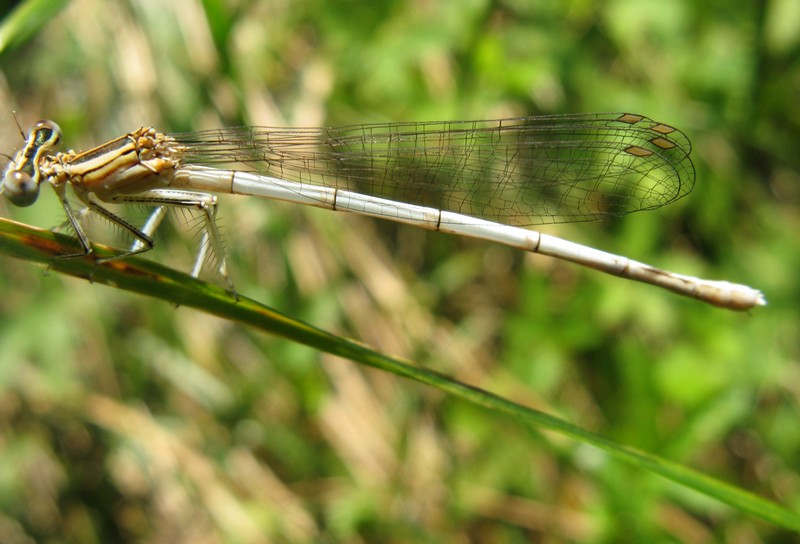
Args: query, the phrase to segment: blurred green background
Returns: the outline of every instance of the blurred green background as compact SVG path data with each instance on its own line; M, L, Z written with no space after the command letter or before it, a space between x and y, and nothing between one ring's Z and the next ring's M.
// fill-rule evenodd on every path
M770 306L743 314L720 310L655 289L502 247L325 211L225 197L220 212L238 290L295 317L556 415L635 447L652 451L800 511L800 387L798 302L800 155L800 4L793 0L726 2L662 1L384 0L177 0L74 0L28 39L9 42L0 56L0 150L11 154L22 144L12 111L25 129L40 118L54 119L64 130L64 148L83 149L147 124L169 132L236 125L330 125L366 122L460 119L593 111L637 112L683 129L693 141L698 185L689 197L665 209L607 222L549 227L551 233L675 271L743 283L764 290ZM789 542L792 535L550 433L538 433L432 390L189 310L46 272L27 263L3 259L0 282L0 541L339 542ZM179 217L160 234L152 258L190 270L194 240ZM0 202L2 216L48 228L64 220L54 196L46 193L37 206L21 210ZM46 14L49 0L23 3Z

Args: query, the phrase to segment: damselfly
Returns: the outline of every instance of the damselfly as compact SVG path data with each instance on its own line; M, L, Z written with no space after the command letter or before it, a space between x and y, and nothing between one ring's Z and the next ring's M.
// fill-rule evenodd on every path
M93 211L131 234L135 242L112 259L124 258L153 248L153 235L169 208L191 208L201 211L205 231L192 274L198 276L210 249L216 254L218 271L233 289L216 220L217 192L270 198L397 221L429 229L488 240L566 260L619 276L659 286L721 307L742 310L766 304L761 292L743 285L703 279L669 272L626 258L523 228L534 224L601 219L659 207L679 199L692 189L695 176L689 139L677 129L639 115L618 113L547 116L481 121L365 124L334 128L240 127L170 135L145 127L84 152L52 152L62 136L59 127L51 121L38 122L27 135L24 147L10 161L2 182L2 192L15 206L34 204L44 181L54 189L83 250L76 256L88 255L93 249L79 219L84 211ZM136 226L107 208L107 204L139 203L155 208L143 226ZM71 186L85 209L75 210L67 198L67 186Z

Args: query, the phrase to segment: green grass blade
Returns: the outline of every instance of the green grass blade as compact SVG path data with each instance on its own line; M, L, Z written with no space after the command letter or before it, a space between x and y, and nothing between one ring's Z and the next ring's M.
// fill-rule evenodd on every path
M39 32L39 30L68 4L70 0L27 0L19 5L4 18L0 24L0 53L17 48Z
M736 509L789 529L800 531L800 516L777 504L666 459L613 441L542 412L512 402L486 391L458 382L438 373L417 367L413 363L381 354L360 343L335 335L296 320L245 297L236 299L223 289L180 272L141 258L97 263L98 259L113 254L104 248L97 245L93 254L84 258L58 259L59 255L74 253L78 245L70 238L0 218L0 254L48 265L51 270L160 299L173 304L192 307L345 358L435 387L463 400L506 414L523 423L562 434L582 443L594 446L617 459L659 475Z

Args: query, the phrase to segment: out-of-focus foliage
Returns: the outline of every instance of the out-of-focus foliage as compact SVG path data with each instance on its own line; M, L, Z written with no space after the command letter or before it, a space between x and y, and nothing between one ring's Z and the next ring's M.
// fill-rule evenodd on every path
M725 312L653 289L506 249L323 211L226 197L220 211L239 290L299 318L557 415L634 446L656 452L798 510L798 398L798 199L800 183L800 10L792 0L736 3L665 2L388 1L76 0L29 40L0 55L0 103L6 104L0 150L11 152L21 145L11 110L25 128L40 118L53 118L65 131L65 147L82 149L146 124L173 131L241 124L316 125L393 120L422 120L610 110L642 113L682 128L693 140L698 182L691 196L668 208L605 224L563 225L552 232L676 271L746 283L764 290L771 305L747 315ZM0 540L235 542L336 540L569 542L784 541L788 534L550 434L539 434L423 388L204 315L40 271L27 264L4 260L0 284ZM178 215L151 258L190 268L194 230ZM46 227L61 223L57 202L48 194L32 209L2 208L2 215Z

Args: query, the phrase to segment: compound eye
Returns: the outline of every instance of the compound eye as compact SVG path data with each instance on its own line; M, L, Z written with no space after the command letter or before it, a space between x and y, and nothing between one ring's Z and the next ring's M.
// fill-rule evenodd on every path
M37 200L39 193L39 185L33 177L26 173L18 170L7 173L2 186L3 193L10 202L15 205L21 207L26 207L32 205Z
M47 120L37 122L31 131L31 133L35 142L35 148L43 147L48 150L57 145L61 137L61 129L55 122Z

